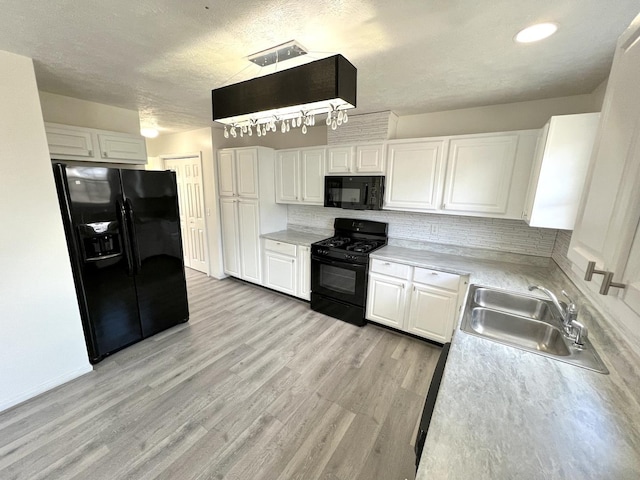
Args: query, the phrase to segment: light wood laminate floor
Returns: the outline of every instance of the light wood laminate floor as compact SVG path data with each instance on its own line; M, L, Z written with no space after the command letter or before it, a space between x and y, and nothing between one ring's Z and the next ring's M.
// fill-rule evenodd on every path
M0 414L0 478L7 479L246 479L401 480L414 478L413 438L440 348L370 325L360 328L311 311L306 303L231 279L215 280L188 269L190 321L111 356L95 367L95 371Z

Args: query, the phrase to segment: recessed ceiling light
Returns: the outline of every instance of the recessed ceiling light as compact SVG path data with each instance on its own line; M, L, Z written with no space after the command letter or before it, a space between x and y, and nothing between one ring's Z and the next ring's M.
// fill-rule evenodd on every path
M558 27L555 23L540 23L528 27L520 31L514 38L515 41L521 43L529 43L538 41L546 38L552 35L557 31Z
M141 135L147 138L153 138L157 137L159 133L157 129L153 128L142 128L140 131Z

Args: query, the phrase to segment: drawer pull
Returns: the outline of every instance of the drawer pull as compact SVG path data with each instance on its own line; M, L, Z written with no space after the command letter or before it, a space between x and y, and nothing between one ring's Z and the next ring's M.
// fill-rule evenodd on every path
M388 262L384 262L384 265L388 266L392 265Z
M431 272L431 275L436 275L437 277L438 273L436 272Z

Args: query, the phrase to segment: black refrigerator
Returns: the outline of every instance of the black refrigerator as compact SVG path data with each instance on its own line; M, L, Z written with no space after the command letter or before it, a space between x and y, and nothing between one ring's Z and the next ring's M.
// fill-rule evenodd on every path
M55 163L54 173L90 361L95 364L109 354L189 319L175 172L131 170L98 167L74 167Z

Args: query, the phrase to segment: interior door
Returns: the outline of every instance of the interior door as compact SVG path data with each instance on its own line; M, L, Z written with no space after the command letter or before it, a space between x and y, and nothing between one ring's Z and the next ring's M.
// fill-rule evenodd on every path
M191 256L189 252L190 243L186 239L188 238L187 229L187 217L186 213L188 208L185 199L185 195L183 183L184 179L183 164L179 159L165 159L165 168L176 173L176 180L178 192L178 196L180 220L180 226L183 242L183 259L185 267L190 267L189 260Z
M183 242L185 265L208 275L209 271L207 247L206 220L204 206L204 191L201 156L197 155L179 159L175 158L164 160L167 168L176 172L180 210L180 220Z

